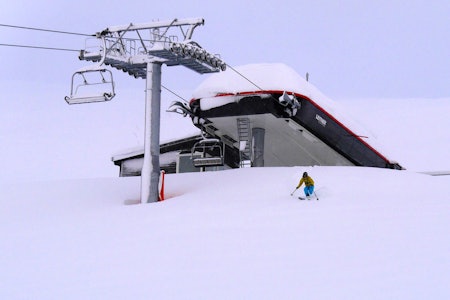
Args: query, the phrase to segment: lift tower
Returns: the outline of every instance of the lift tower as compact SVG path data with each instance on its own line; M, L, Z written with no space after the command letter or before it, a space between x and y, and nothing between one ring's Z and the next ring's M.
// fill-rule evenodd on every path
M169 21L160 21L148 23L109 27L95 35L96 45L92 47L87 41L85 49L80 52L79 59L94 62L98 64L77 70L72 78L71 96L64 97L68 104L77 104L112 100L115 94L111 72L109 77L105 78L104 74L108 74L104 66L109 66L123 71L136 78L146 79L145 116L144 161L141 176L141 203L158 202L158 186L160 173L159 154L160 134L161 68L162 64L169 66L182 65L200 74L217 72L226 70L226 65L219 57L208 52L191 39L195 28L204 24L204 19L195 18L193 19L176 19ZM78 95L79 89L94 85L107 86L107 91L95 91L95 95ZM92 83L88 81L87 76L93 73L98 73L100 80ZM74 89L76 75L81 78L81 84Z

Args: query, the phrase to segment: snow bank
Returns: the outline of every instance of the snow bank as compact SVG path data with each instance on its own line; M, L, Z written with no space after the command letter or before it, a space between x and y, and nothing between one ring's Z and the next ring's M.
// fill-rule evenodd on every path
M449 176L436 177L404 171L351 167L294 168L249 168L215 172L166 175L166 201L142 205L123 205L139 198L139 177L127 178L12 184L0 186L2 253L0 257L0 299L314 299L446 299L450 297L447 281L450 276L450 227ZM315 180L319 201L301 201L290 195L303 171L308 171Z

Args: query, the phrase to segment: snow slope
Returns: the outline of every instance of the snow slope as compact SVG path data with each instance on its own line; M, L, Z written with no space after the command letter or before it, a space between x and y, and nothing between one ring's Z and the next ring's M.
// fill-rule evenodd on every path
M448 280L450 276L450 176L431 176L405 171L351 167L293 167L240 169L217 172L166 175L167 201L143 205L124 205L139 198L139 178L98 179L5 184L0 187L1 218L0 299L448 299L450 295ZM316 181L320 200L301 201L290 195L303 171L308 171Z
M389 154L400 162L402 166L411 171L444 171L450 173L450 161L449 157L450 149L450 98L425 99L421 98L412 98L410 99L345 99L339 100L354 118L358 120L373 132L378 141Z

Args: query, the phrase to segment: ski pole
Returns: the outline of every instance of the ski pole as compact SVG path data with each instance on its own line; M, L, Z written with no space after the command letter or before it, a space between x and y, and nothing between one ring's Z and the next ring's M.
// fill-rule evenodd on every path
M295 188L295 189L291 194L292 197L293 195L298 188Z
M320 200L319 199L317 196L316 192L314 190L314 195L316 198L316 200Z

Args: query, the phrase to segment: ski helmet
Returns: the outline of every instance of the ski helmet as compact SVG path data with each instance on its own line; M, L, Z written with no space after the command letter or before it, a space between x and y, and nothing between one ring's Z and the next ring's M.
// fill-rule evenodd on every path
M303 175L304 178L308 176L308 173L306 172L304 172Z

